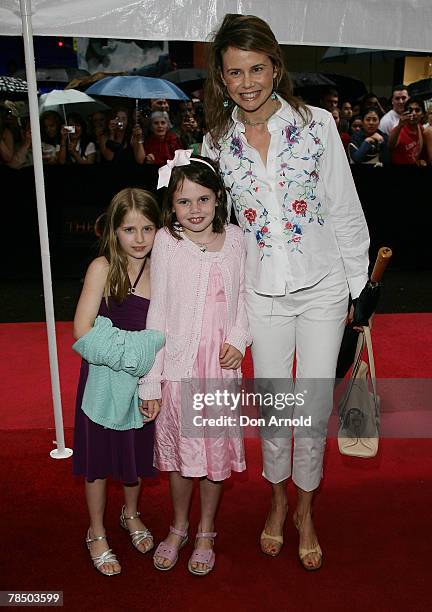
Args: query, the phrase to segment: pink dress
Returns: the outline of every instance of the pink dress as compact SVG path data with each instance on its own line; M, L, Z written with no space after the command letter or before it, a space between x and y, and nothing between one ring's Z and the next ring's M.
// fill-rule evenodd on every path
M191 381L176 382L167 380L162 387L162 408L156 422L154 458L154 466L161 471L178 471L184 477L207 477L211 480L218 481L228 478L232 470L240 472L246 469L242 436L238 416L229 406L217 407L206 407L202 410L197 410L193 405L193 394L214 392L216 388L240 391L238 371L222 369L219 364L219 351L226 338L226 302L223 281L218 264L213 263L210 273L205 303L201 337ZM193 420L196 416L205 418L222 417L232 418L224 425L194 425Z

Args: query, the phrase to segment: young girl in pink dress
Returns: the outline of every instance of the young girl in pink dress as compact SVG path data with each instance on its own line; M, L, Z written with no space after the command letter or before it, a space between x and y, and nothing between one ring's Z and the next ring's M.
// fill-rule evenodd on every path
M234 418L227 426L204 427L202 417L216 416L222 413L207 406L201 411L194 405L194 390L209 390L218 379L225 388L240 378L240 365L250 338L244 299L244 273L245 251L243 233L237 226L227 224L226 192L214 162L207 158L191 157L191 151L176 151L175 158L159 171L159 186L167 186L164 202L163 227L157 234L154 242L151 273L152 298L147 321L148 327L165 332L167 345L159 352L154 366L148 375L140 380L140 397L150 410L161 401L161 412L156 422L154 466L169 473L174 514L167 538L158 546L154 556L154 566L160 570L171 570L177 561L179 549L187 542L190 504L195 476L200 480L201 515L195 539L195 549L188 563L189 570L196 575L207 575L214 567L214 520L224 481L235 471L245 471L244 449L239 427Z

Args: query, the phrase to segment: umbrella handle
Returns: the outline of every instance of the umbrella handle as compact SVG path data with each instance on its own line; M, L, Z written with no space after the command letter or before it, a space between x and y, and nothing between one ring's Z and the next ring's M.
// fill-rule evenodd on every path
M381 247L378 252L374 267L370 279L370 283L376 283L380 282L382 277L389 262L392 256L392 250L388 247Z

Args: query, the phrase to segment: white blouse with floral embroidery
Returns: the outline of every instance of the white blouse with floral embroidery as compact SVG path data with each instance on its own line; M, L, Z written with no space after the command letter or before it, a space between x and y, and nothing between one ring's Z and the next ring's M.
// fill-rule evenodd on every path
M246 284L260 294L276 296L313 286L328 274L337 259L342 258L352 298L357 298L367 280L369 236L367 226L348 163L333 117L324 109L309 107L313 118L307 124L280 96L281 107L267 123L271 137L266 167L257 150L248 144L245 135L245 127L238 117L238 109L233 109L233 125L218 147L214 147L208 134L204 139L202 154L219 161L222 176L239 223L245 234L247 247Z

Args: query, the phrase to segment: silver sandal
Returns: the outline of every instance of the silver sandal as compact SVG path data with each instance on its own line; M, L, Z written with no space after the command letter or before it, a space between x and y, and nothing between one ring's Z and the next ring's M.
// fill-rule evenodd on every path
M108 576L112 576L120 574L122 570L116 571L111 571L103 570L102 566L107 563L118 563L117 556L112 552L112 548L107 550L100 555L95 557L93 557L90 552L90 557L92 561L95 568L102 574ZM98 541L107 540L106 536L100 536L92 538L90 536L90 529L89 527L86 537L85 541L89 552L91 543Z
M120 524L122 528L129 532L132 542L132 544L140 553L145 554L154 548L154 540L152 535L150 531L146 528L142 530L137 530L130 533L126 521L135 519L140 516L140 512L136 512L133 516L125 516L125 506L124 504L121 511L120 520ZM145 550L141 550L138 546L145 539L151 540L151 546Z

